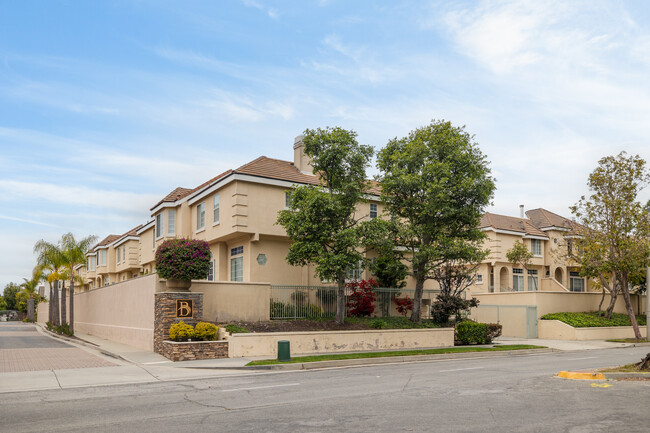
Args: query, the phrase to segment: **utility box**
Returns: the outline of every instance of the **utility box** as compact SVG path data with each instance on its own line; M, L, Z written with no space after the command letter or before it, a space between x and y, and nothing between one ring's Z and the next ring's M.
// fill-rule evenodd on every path
M290 350L290 342L286 340L281 340L279 341L278 342L278 355L277 360L281 362L291 361Z

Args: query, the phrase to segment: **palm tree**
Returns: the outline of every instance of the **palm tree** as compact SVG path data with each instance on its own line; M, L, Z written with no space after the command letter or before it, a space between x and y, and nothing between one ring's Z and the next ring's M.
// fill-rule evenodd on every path
M55 326L61 325L59 303L59 282L62 278L62 274L64 262L62 252L59 246L41 239L34 245L34 252L38 254L37 263L46 272L47 280L50 286L49 321ZM65 323L65 313L63 317Z
M70 293L70 315L69 328L71 332L74 332L74 304L75 266L86 263L86 254L90 248L97 240L97 236L89 236L77 241L71 232L63 235L60 242L64 265L69 273L70 283L69 287Z
M24 282L21 286L22 288L22 292L29 294L29 299L27 305L27 317L30 321L34 322L34 313L35 309L34 302L34 293L36 292L39 283L41 279L42 270L40 266L36 266L33 271L32 278L33 279L29 280L23 277Z

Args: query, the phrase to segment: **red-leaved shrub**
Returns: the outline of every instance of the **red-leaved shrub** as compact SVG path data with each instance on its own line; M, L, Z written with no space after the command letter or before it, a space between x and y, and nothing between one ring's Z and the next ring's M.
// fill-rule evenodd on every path
M373 279L350 282L346 284L346 288L353 291L352 292L347 303L348 312L348 316L360 317L369 316L374 312L375 307L376 295L372 290L380 285Z

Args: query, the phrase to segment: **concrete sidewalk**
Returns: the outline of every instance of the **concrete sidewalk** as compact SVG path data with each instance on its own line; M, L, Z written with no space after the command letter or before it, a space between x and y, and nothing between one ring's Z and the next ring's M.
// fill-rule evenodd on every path
M77 368L0 374L0 393L15 392L45 389L55 389L124 384L150 383L188 379L213 378L237 375L266 374L268 370L245 367L250 361L269 358L234 358L173 362L158 354L117 343L79 332L75 334L80 340L56 336L37 327L39 332L52 338L62 339L69 344L117 364L117 367ZM635 344L623 343L611 343L603 341L570 341L527 339L500 337L494 342L501 345L524 344L543 346L560 351L575 351L596 349L630 347ZM369 365L390 362L389 358L371 358L367 359L348 360L340 366ZM473 357L490 357L490 352L478 354L457 354L456 358ZM394 362L413 362L426 360L415 355L413 358L407 357ZM300 364L283 364L287 370L301 369ZM340 365L322 364L318 368L335 367ZM452 359L453 355L447 354L439 359ZM504 356L504 353L492 352L496 356Z

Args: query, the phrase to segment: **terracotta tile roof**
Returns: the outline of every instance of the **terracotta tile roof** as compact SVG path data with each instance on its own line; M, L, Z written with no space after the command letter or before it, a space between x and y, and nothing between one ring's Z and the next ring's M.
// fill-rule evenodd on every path
M124 235L108 235L108 236L94 246L89 250L89 252L93 252L99 247L105 246L110 244L114 242L116 240L122 237Z
M540 229L552 227L560 227L573 230L574 229L578 229L582 227L581 225L571 220L544 209L540 208L526 211L526 214L533 224Z
M321 180L315 175L302 173L292 162L260 156L256 159L233 170L228 170L207 181L193 189L181 188L177 188L170 193L149 210L152 210L161 204L167 202L174 202L195 193L203 190L214 184L215 182L232 174L242 174L264 178L280 180L304 184L319 185ZM369 180L370 186L367 193L378 195L381 193L380 184L373 180Z
M183 198L192 192L194 190L186 188L177 187L161 200L153 206L150 210L151 210L163 203L168 202L175 202L175 201Z
M505 230L548 238L546 234L538 228L533 225L530 220L521 218L512 217L496 214L486 212L481 218L481 228L490 227L501 230Z
M244 174L266 178L288 181L298 183L316 185L322 183L317 175L302 173L292 162L269 158L265 156L262 156L234 170L234 173ZM379 183L375 181L371 180L368 192L374 194L379 195L381 191Z

